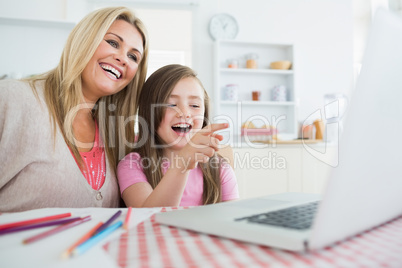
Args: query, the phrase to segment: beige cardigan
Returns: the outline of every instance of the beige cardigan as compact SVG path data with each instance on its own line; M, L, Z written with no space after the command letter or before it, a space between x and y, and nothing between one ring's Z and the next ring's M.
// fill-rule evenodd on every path
M53 137L53 130L47 107L44 101L42 86L37 88L39 94L40 104L27 83L13 80L2 80L0 84L0 212L20 211L48 207L118 207L120 198L119 191L116 177L107 160L105 183L99 191L92 189L81 172L63 138L62 134L57 130L55 143Z

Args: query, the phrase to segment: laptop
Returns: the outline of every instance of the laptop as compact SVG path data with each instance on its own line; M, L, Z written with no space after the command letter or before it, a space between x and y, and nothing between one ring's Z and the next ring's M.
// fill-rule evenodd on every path
M344 130L339 143L339 165L332 170L323 194L319 195L303 193L287 193L221 203L156 214L156 222L208 234L294 251L315 250L343 240L369 229L375 227L402 215L402 72L402 19L397 15L381 9L376 12L369 37L361 70L348 110L344 124Z

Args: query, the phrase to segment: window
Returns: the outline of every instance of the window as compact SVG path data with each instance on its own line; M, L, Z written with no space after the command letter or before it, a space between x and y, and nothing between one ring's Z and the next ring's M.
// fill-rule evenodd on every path
M136 9L135 11L147 27L150 42L149 65L147 74L149 75L159 68L166 65L175 63L190 66L191 68L192 58L192 10L176 10L166 9L162 10L152 9Z

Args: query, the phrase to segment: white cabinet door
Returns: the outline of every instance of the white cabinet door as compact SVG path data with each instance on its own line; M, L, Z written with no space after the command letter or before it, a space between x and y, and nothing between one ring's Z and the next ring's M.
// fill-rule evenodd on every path
M300 148L266 148L262 149L248 148L234 148L234 165L239 187L240 197L245 198L267 195L291 191L301 191L300 164L299 165L300 155Z
M310 153L301 145L285 145L272 148L263 148L259 149L246 147L240 148L234 148L234 166L239 188L240 198L247 198L279 193L286 192L322 193L332 167L322 158L314 156ZM337 146L330 146L318 145L313 148L327 155L336 155Z
M332 161L327 161L332 157L336 157L337 146L325 146L323 145L319 147L312 147L315 151L320 153L312 154L307 150L303 147L301 156L303 161L303 164L301 168L302 186L302 191L309 193L322 193L326 184L332 168L334 168L329 164L332 164Z

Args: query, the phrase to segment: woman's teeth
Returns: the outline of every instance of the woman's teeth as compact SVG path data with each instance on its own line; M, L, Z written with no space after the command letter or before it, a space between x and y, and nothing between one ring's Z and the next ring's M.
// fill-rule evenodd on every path
M100 64L101 68L113 74L117 79L121 77L121 73L117 70L111 66L110 65L106 65Z

